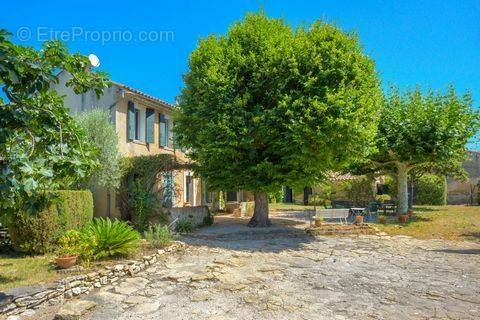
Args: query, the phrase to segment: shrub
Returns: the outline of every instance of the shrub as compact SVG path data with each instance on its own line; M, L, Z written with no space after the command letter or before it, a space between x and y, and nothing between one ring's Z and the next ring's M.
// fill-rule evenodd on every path
M42 254L52 250L54 245L60 236L67 230L80 228L93 218L93 200L91 192L87 190L64 190L51 192L52 199L52 203L36 214L31 214L24 212L16 213L14 217L9 221L8 228L13 247L18 251L36 254Z
M268 198L270 203L282 203L283 201L283 191L281 188L275 191L271 192L268 193Z
M96 218L85 226L81 231L86 237L93 240L94 244L92 256L97 259L118 255L129 255L139 247L140 243L140 234L124 221L99 218Z
M32 215L25 213L21 213L15 214L8 227L8 231L10 235L13 248L17 251L25 252L33 254L42 254L52 250L54 244L61 233L58 228L57 215L56 206L50 206L36 215Z
M190 233L192 230L192 225L190 221L186 220L181 220L177 222L174 229L175 229L175 232L180 233Z
M83 233L77 230L68 230L64 235L59 238L57 252L60 255L68 255L77 254L85 260L89 260L93 255L93 251L95 247L95 239L90 237Z
M425 174L418 179L417 184L417 191L415 204L424 205L446 205L446 182L444 177L440 177L436 175L430 174Z
M189 166L178 163L173 155L165 154L160 154L149 156L142 156L123 158L122 169L124 175L118 193L118 202L121 215L124 220L132 221L137 229L142 232L148 227L148 223L153 216L159 213L162 207L171 207L172 198L178 191L174 183L175 179L172 176L172 172L177 169L183 169ZM164 177L160 180L159 181L159 177Z
M144 238L148 241L150 245L156 248L161 248L166 246L176 237L171 232L168 227L169 226L157 224L156 225L150 226L148 228L144 233Z
M383 204L384 203L390 201L391 199L390 195L386 194L381 194L383 195L377 195L376 198L379 202Z
M80 228L93 219L93 200L92 193L87 190L62 190L55 192L59 199L56 203L59 226L63 231Z
M384 224L386 224L387 220L387 217L383 215L379 216L378 219L379 223Z
M214 215L212 213L208 212L207 216L204 217L203 221L203 225L205 226L209 226L213 225L214 221Z
M360 176L345 180L341 183L340 188L345 192L347 199L355 205L359 205L363 206L371 202L374 198L373 181L374 180L367 176Z

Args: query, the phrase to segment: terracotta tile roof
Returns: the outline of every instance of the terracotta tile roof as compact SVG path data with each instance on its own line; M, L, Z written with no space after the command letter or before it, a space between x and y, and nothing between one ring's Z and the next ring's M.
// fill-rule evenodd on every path
M113 85L128 91L132 92L152 101L157 102L170 109L173 109L173 105L165 101L150 95L126 85L114 81L110 81Z

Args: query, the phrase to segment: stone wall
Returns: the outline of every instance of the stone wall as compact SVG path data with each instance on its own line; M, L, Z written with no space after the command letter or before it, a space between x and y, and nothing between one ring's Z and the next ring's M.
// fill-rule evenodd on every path
M29 293L19 295L11 294L8 291L3 294L0 301L0 315L11 315L23 313L29 309L37 309L46 304L52 305L61 303L65 300L91 291L102 286L114 283L123 277L131 276L146 268L148 266L154 263L167 252L173 252L181 250L185 244L179 242L174 242L171 246L159 250L154 254L146 256L139 260L130 260L123 263L105 267L106 268L85 274L72 276L59 280L51 286L39 289Z
M186 207L170 208L170 222L174 225L179 221L185 220L190 221L193 227L197 227L203 224L205 218L210 214L209 210L207 206L196 206L192 207Z

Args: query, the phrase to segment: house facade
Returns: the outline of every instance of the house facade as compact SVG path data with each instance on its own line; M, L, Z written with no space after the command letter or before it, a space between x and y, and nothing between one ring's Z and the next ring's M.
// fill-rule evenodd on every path
M70 88L65 85L71 76L66 72L62 72L58 75L59 83L53 85L53 89L63 96L65 104L73 114L84 112L94 109L102 109L108 111L115 126L118 137L118 150L123 157L131 157L148 155L167 154L174 155L179 162L187 162L187 156L179 149L175 148L172 115L173 106L162 100L120 83L113 82L111 87L105 89L101 97L97 98L93 91L77 94ZM177 170L172 172L170 182L175 190L172 194L171 206L175 208L200 206L206 203L203 194L201 178L194 177L193 172L186 170ZM117 195L115 190L100 189L93 190L95 210L95 216L112 217L120 217L120 212L117 205ZM166 181L158 181L160 185Z

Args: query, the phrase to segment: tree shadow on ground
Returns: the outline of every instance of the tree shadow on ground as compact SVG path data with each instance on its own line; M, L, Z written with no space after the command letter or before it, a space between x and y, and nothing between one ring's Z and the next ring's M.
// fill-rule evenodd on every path
M467 238L472 238L470 239L478 240L480 237L480 232L467 232L469 233L464 233L460 236L463 236Z
M431 251L440 252L456 254L480 254L480 249L437 249Z
M416 206L413 208L415 212L434 212L439 211L441 210L437 208L425 207L416 207Z
M202 228L190 234L181 236L180 240L190 245L197 246L206 246L214 248L219 248L242 251L277 252L285 250L300 250L303 245L316 241L314 237L306 233L305 228L309 224L304 220L298 219L299 214L296 219L275 216L271 217L272 226L267 228L250 228L246 226L250 218L239 218L228 216L222 216L216 217L214 225L206 228Z

